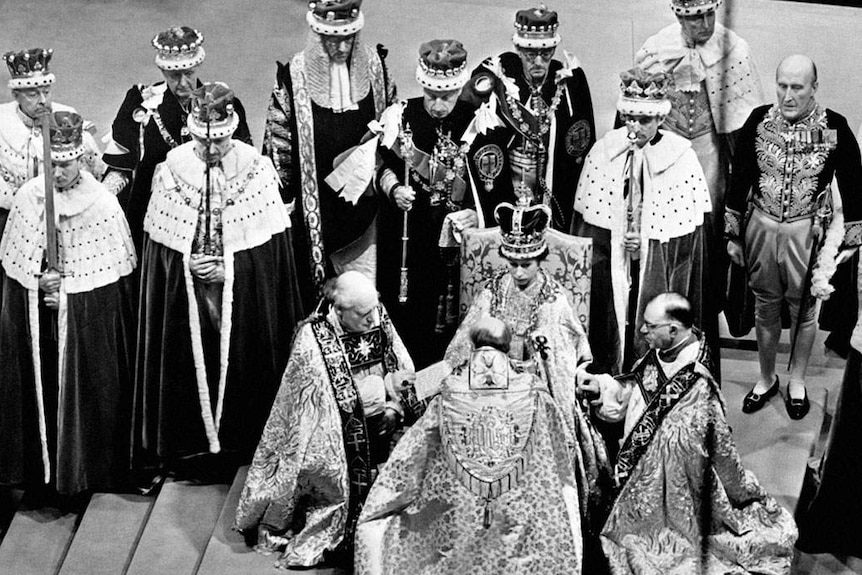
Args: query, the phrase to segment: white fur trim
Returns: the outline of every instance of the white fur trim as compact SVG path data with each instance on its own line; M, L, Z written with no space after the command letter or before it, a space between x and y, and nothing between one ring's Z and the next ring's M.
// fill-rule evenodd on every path
M215 428L219 431L223 407L229 361L230 346L232 326L233 292L235 279L234 260L233 253L225 252L223 261L224 269L224 281L222 291L220 342L220 365L218 394L215 417Z
M223 213L223 239L225 252L235 252L263 245L273 236L284 231L288 227L289 217L279 192L279 179L270 159L261 156L252 146L234 140L234 151L223 159L227 179L226 197L235 196L233 205L225 206ZM198 213L205 176L205 164L194 156L193 145L190 141L169 152L166 161L158 166L153 179L152 193L144 222L144 228L152 240L183 254L189 254L197 223ZM254 175L248 172L256 169Z
M88 172L82 172L79 186L62 194L55 194L55 209L58 216L57 232L60 244L63 248L60 253L62 270L70 274L63 279L66 293L81 293L108 285L131 273L136 265L136 257L127 222L116 198ZM0 259L7 274L28 289L38 289L38 275L41 270L44 247L44 182L42 178L35 178L20 188L15 196L7 224L7 232L0 243Z
M66 383L65 361L66 357L68 330L68 297L65 288L65 280L61 278L61 282L59 292L59 306L57 314L58 351L57 360L58 371L57 386L58 384L57 397L58 397L56 418L57 426L57 445L59 451L59 446L63 444L62 430L64 429L62 417L63 412L62 407L65 403Z
M560 35L556 32L553 37L537 38L529 38L522 36L517 32L513 34L512 42L516 47L529 48L538 48L538 49L555 47L559 45L561 41Z
M722 0L714 0L700 5L689 7L678 6L675 2L671 2L671 7L676 15L686 16L704 14L716 10L721 3Z
M213 139L218 139L230 136L235 132L239 124L239 119L238 114L232 112L230 122L225 122L211 123L209 136ZM187 125L191 134L203 139L207 139L207 131L206 124L201 124L196 121L193 114L189 114L187 118Z
M51 73L36 76L20 78L13 78L8 81L8 87L11 89L27 89L51 85L55 82L55 75Z
M416 69L416 73L415 77L420 86L427 89L437 91L451 91L463 88L469 79L470 75L465 66L463 70L458 74L454 76L435 76L428 74L422 66L418 65Z
M44 474L44 483L49 484L51 475L51 465L48 447L43 385L41 370L40 326L39 319L39 290L28 290L28 316L31 338L31 347L34 371L34 380L38 417L38 424Z
M83 144L71 149L61 151L52 148L51 157L52 162L64 162L73 160L84 155L85 151Z
M182 53L175 55L167 56L160 52L156 55L155 60L156 66L163 70L168 71L184 70L192 68L199 65L204 61L206 54L203 47L199 46L194 53Z
M620 96L617 102L617 110L622 114L638 116L666 117L671 110L672 105L670 101L666 99L657 101L653 100L632 99Z
M306 12L306 20L310 28L318 34L336 36L349 36L357 33L364 27L364 14L360 11L356 19L350 20L342 20L326 21L316 17L312 11Z
M190 254L183 254L183 268L185 280L188 304L188 312L191 344L202 419L209 446L209 452L214 453L219 453L221 449L216 425L213 418L212 407L207 378L200 324L200 320L193 280L189 265Z

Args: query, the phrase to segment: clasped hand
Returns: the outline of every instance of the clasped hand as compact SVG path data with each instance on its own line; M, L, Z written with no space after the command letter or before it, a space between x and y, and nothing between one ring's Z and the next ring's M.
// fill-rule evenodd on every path
M59 291L61 283L61 277L59 272L53 270L45 273L39 277L39 289L45 293L43 300L50 309L57 310L59 307Z
M641 240L639 234L635 232L626 232L624 236L623 247L628 252L638 252L640 249Z
M190 259L189 264L190 270L194 277L205 283L223 283L225 278L224 273L224 268L223 257L217 256L197 255L193 254Z

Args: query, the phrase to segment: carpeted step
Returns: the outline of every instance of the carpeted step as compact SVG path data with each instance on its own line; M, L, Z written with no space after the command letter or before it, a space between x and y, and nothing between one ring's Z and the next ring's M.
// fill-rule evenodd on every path
M238 471L226 499L220 516L203 556L197 575L274 575L274 573L301 573L305 575L346 575L343 570L335 568L320 568L296 570L274 570L274 564L278 558L277 554L266 556L257 553L246 545L243 537L231 529L234 523L235 513L248 471L248 466L243 466Z
M12 575L49 575L57 572L62 563L75 533L78 518L78 514L65 512L54 508L47 507L39 509L20 509L16 512L0 548L0 573Z
M125 573L131 561L145 525L157 498L137 495L113 494L93 494L58 575L121 575Z
M198 571L198 575L231 575L239 573L246 575L273 575L274 569L273 565L277 556L264 556L257 553L245 544L243 536L231 529L234 521L235 513L248 470L248 466L243 466L238 471L227 495L217 523L208 543Z
M722 364L723 374L722 390L727 404L727 419L732 428L735 441L744 465L756 475L763 487L790 511L794 512L802 487L808 460L818 440L823 422L827 395L826 387L831 383L831 378L841 378L841 370L825 368L810 368L807 382L809 398L811 405L810 411L802 420L794 421L787 415L783 399L786 392L786 378L782 378L780 393L770 399L763 409L753 414L744 414L741 410L743 398L753 385L757 377L758 369L756 361L723 360Z
M212 534L228 492L228 484L198 485L168 480L162 488L154 505L128 569L128 575L192 575L196 572L204 550Z

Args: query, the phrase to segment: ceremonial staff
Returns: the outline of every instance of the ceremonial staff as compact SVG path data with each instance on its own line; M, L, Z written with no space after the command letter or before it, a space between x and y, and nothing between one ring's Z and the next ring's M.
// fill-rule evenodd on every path
M205 160L206 172L205 203L205 229L204 248L203 250L205 255L211 255L212 250L211 241L211 191L212 187L211 174L211 166L210 155L212 143L211 132L211 108L207 105L206 126L207 126Z
M43 147L43 172L45 196L46 256L46 267L42 275L53 273L61 274L58 253L58 241L55 220L55 213L53 179L53 166L51 156L51 139L50 135L51 113L49 108L40 117ZM53 339L57 340L57 321L51 321ZM51 317L55 318L56 310L49 310Z
M635 132L633 121L629 120L627 123L629 149L627 154L628 170L628 180L626 188L627 194L626 221L626 234L635 231L634 216L634 180L635 176L634 167L635 159L634 155L635 151L637 136ZM626 251L626 257L625 261L626 269L626 277L629 284L631 283L631 270L632 252Z
M405 304L408 299L408 278L407 251L409 238L408 231L408 218L409 210L405 210L403 214L402 232L401 241L402 241L399 292L398 300L400 304ZM412 132L408 123L406 123L399 134L401 150L401 155L405 163L404 170L404 185L409 187L410 167L414 151L413 149Z
M43 150L43 171L45 194L46 245L46 259L47 263L45 273L54 272L60 273L58 258L58 246L55 222L55 212L53 186L50 131L51 115L49 109L40 118L42 132Z
M814 222L811 230L812 246L804 280L797 313L790 344L790 351L788 363L788 371L791 367L795 356L801 320L807 314L807 310L811 307L812 297L810 292L813 278L813 271L816 264L818 255L822 246L833 215L831 204L831 186L827 186L816 198L817 209L815 213Z

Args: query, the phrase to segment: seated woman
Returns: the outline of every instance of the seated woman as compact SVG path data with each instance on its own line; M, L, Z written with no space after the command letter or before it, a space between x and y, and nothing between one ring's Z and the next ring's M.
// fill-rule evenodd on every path
M508 261L509 268L492 279L474 300L463 322L447 349L444 359L448 368L456 368L466 363L472 349L469 338L470 330L479 319L489 316L503 320L513 333L509 354L512 359L521 360L539 356L551 392L561 405L573 405L575 401L575 374L591 362L592 356L585 332L575 315L560 285L540 266L548 254L545 234L550 218L550 209L544 205L530 206L528 196L522 196L517 205L502 203L495 209L495 217L501 226L502 242L499 254Z
M501 228L502 242L500 253L510 266L490 281L474 300L463 322L449 346L444 357L447 373L464 370L473 349L469 334L474 325L483 318L492 317L504 321L513 334L508 356L515 360L535 359L542 376L577 439L580 500L587 527L599 528L606 506L603 494L610 478L610 468L604 443L594 429L579 404L575 394L576 379L590 362L592 357L587 337L560 285L540 265L549 253L545 237L552 211L545 205L530 206L529 196L523 194L516 205L502 203L495 209L495 217Z

